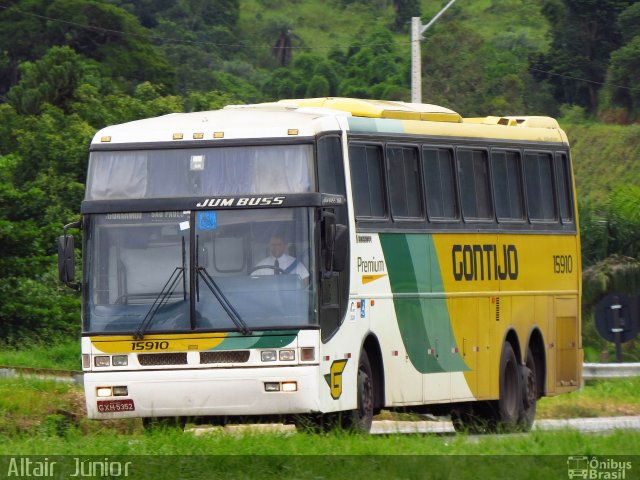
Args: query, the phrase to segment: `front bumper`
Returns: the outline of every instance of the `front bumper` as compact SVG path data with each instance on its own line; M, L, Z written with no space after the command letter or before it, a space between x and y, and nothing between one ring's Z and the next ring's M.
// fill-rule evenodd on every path
M279 415L319 412L318 391L319 366L315 365L306 366L220 369L193 369L141 371L86 372L84 378L88 417L92 419L101 419L137 417L196 416L228 416ZM133 399L134 410L112 412L98 412L97 401L116 401ZM297 382L297 390L292 392L265 392L265 382L285 382ZM97 397L97 387L127 386L128 396L106 397Z

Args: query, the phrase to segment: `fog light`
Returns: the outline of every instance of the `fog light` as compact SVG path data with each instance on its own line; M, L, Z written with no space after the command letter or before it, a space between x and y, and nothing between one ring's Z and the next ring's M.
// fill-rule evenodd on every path
M127 366L128 364L128 357L125 355L117 355L112 357L112 362L113 366Z
M112 396L112 388L110 387L97 387L96 389L96 393L98 397L107 397Z
M264 384L266 393L267 392L276 392L280 391L280 384L277 382L265 382Z
M300 349L300 353L301 361L314 361L315 359L315 348L313 347L304 347Z
M263 362L267 362L276 361L277 359L276 351L274 350L267 350L261 352L261 358Z
M293 381L288 381L290 382L282 382L282 391L285 392L293 392L297 391L297 382Z
M88 354L82 354L82 365L83 369L89 369L90 367L90 355Z
M128 387L126 386L116 386L114 387L113 388L113 396L127 396L128 394Z
M110 366L110 357L108 356L96 356L94 359L94 363L96 367L106 367Z
M281 350L279 353L279 357L280 361L294 361L295 359L295 350Z

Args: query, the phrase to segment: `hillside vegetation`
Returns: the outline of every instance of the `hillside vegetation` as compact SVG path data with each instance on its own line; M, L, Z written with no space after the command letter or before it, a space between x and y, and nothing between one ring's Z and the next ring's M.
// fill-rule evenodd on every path
M291 97L344 96L408 101L410 97L410 67L409 18L419 14L425 24L446 2L426 0L185 0L177 3L160 0L18 0L0 5L0 276L0 339L14 345L77 335L79 328L79 296L57 284L55 240L63 225L77 219L84 190L88 143L96 130L106 125L174 112L213 109L234 103L259 102ZM583 222L583 260L590 266L616 254L637 259L640 253L638 125L640 94L640 3L627 0L480 0L456 3L426 34L422 44L423 101L453 108L465 116L521 114L559 116L571 139Z

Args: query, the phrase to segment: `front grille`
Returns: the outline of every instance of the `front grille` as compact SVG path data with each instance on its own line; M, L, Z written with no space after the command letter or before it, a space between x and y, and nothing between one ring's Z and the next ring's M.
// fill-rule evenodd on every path
M181 365L187 365L187 353L154 353L152 354L138 354L138 360L141 366L158 366Z
M203 364L228 363L245 363L248 361L250 353L244 349L239 351L209 351L200 353L200 363Z

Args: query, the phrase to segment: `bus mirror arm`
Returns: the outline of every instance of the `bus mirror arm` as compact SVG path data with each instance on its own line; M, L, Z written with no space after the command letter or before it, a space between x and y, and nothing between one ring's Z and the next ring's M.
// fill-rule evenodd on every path
M83 224L79 221L68 224L64 226L64 232L63 236L58 237L58 266L59 280L67 286L74 289L79 290L80 288L80 284L74 282L75 276L75 259L74 236L68 234L68 230L72 228L81 228Z

